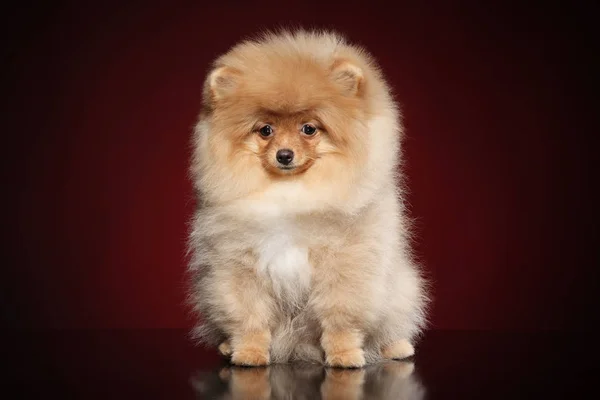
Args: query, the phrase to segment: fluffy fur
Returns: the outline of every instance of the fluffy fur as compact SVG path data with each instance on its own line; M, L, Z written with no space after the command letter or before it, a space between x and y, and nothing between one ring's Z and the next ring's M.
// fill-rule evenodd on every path
M253 366L300 360L342 367L357 367L385 358L401 358L412 355L414 341L425 325L426 294L424 281L411 256L399 173L401 132L400 115L378 66L368 53L334 33L297 31L268 34L239 44L216 60L205 82L202 111L194 135L191 173L199 199L190 237L192 287L190 299L201 320L193 335L206 345L215 346L235 364ZM282 148L294 151L294 160L285 166L276 158Z

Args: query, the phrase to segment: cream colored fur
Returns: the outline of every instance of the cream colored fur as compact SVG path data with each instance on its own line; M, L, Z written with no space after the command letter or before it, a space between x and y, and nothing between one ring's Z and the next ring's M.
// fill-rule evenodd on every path
M204 108L194 134L194 155L191 171L199 200L190 235L192 289L189 297L200 319L193 335L206 345L227 347L235 364L254 365L302 360L340 366L359 366L384 358L403 358L413 351L412 344L425 325L427 299L424 281L411 256L400 171L402 130L399 114L379 69L368 53L332 33L299 31L291 33L268 34L256 40L241 43L217 60L206 84ZM272 176L261 164L260 142L242 132L251 125L253 104L264 101L290 108L318 99L319 117L332 127L309 145L315 162L303 173L291 176ZM348 66L334 64L341 58Z

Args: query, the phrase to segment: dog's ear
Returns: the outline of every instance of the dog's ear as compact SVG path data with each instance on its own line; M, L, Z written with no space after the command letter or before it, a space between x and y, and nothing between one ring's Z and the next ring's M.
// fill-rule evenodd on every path
M218 101L233 93L239 84L240 82L241 75L239 71L233 68L226 66L218 66L209 73L205 83L205 93L207 100Z
M342 91L346 94L351 96L355 96L359 94L364 81L364 77L362 69L349 61L344 59L338 59L332 64L330 75L332 80L339 85Z

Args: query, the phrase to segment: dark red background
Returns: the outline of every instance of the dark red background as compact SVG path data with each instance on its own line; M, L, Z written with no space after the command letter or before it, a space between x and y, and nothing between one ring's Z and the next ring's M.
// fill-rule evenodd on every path
M199 110L202 79L211 60L246 35L287 24L336 28L367 48L378 58L402 105L407 132L406 153L412 215L418 222L416 248L434 285L433 327L443 329L534 329L584 327L592 290L597 286L593 277L597 228L589 210L595 202L592 156L597 132L593 124L598 112L592 88L592 9L581 6L472 4L380 6L351 2L290 5L284 2L150 2L96 5L80 2L12 8L3 15L3 189L5 225L2 307L4 322L13 327L64 328L181 328L192 324L183 307L186 224L193 210L192 190L186 175L191 130Z

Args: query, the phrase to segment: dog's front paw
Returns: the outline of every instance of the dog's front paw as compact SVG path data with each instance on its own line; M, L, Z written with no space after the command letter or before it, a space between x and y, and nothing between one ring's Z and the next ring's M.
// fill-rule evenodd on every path
M328 354L327 353L326 360L326 364L331 367L352 368L359 368L364 366L366 362L364 355L364 351L360 348L354 348L356 349L351 349Z
M232 354L231 362L236 365L241 366L265 366L269 364L270 360L270 356L268 351L263 349L253 348L243 348L238 350L234 350Z

